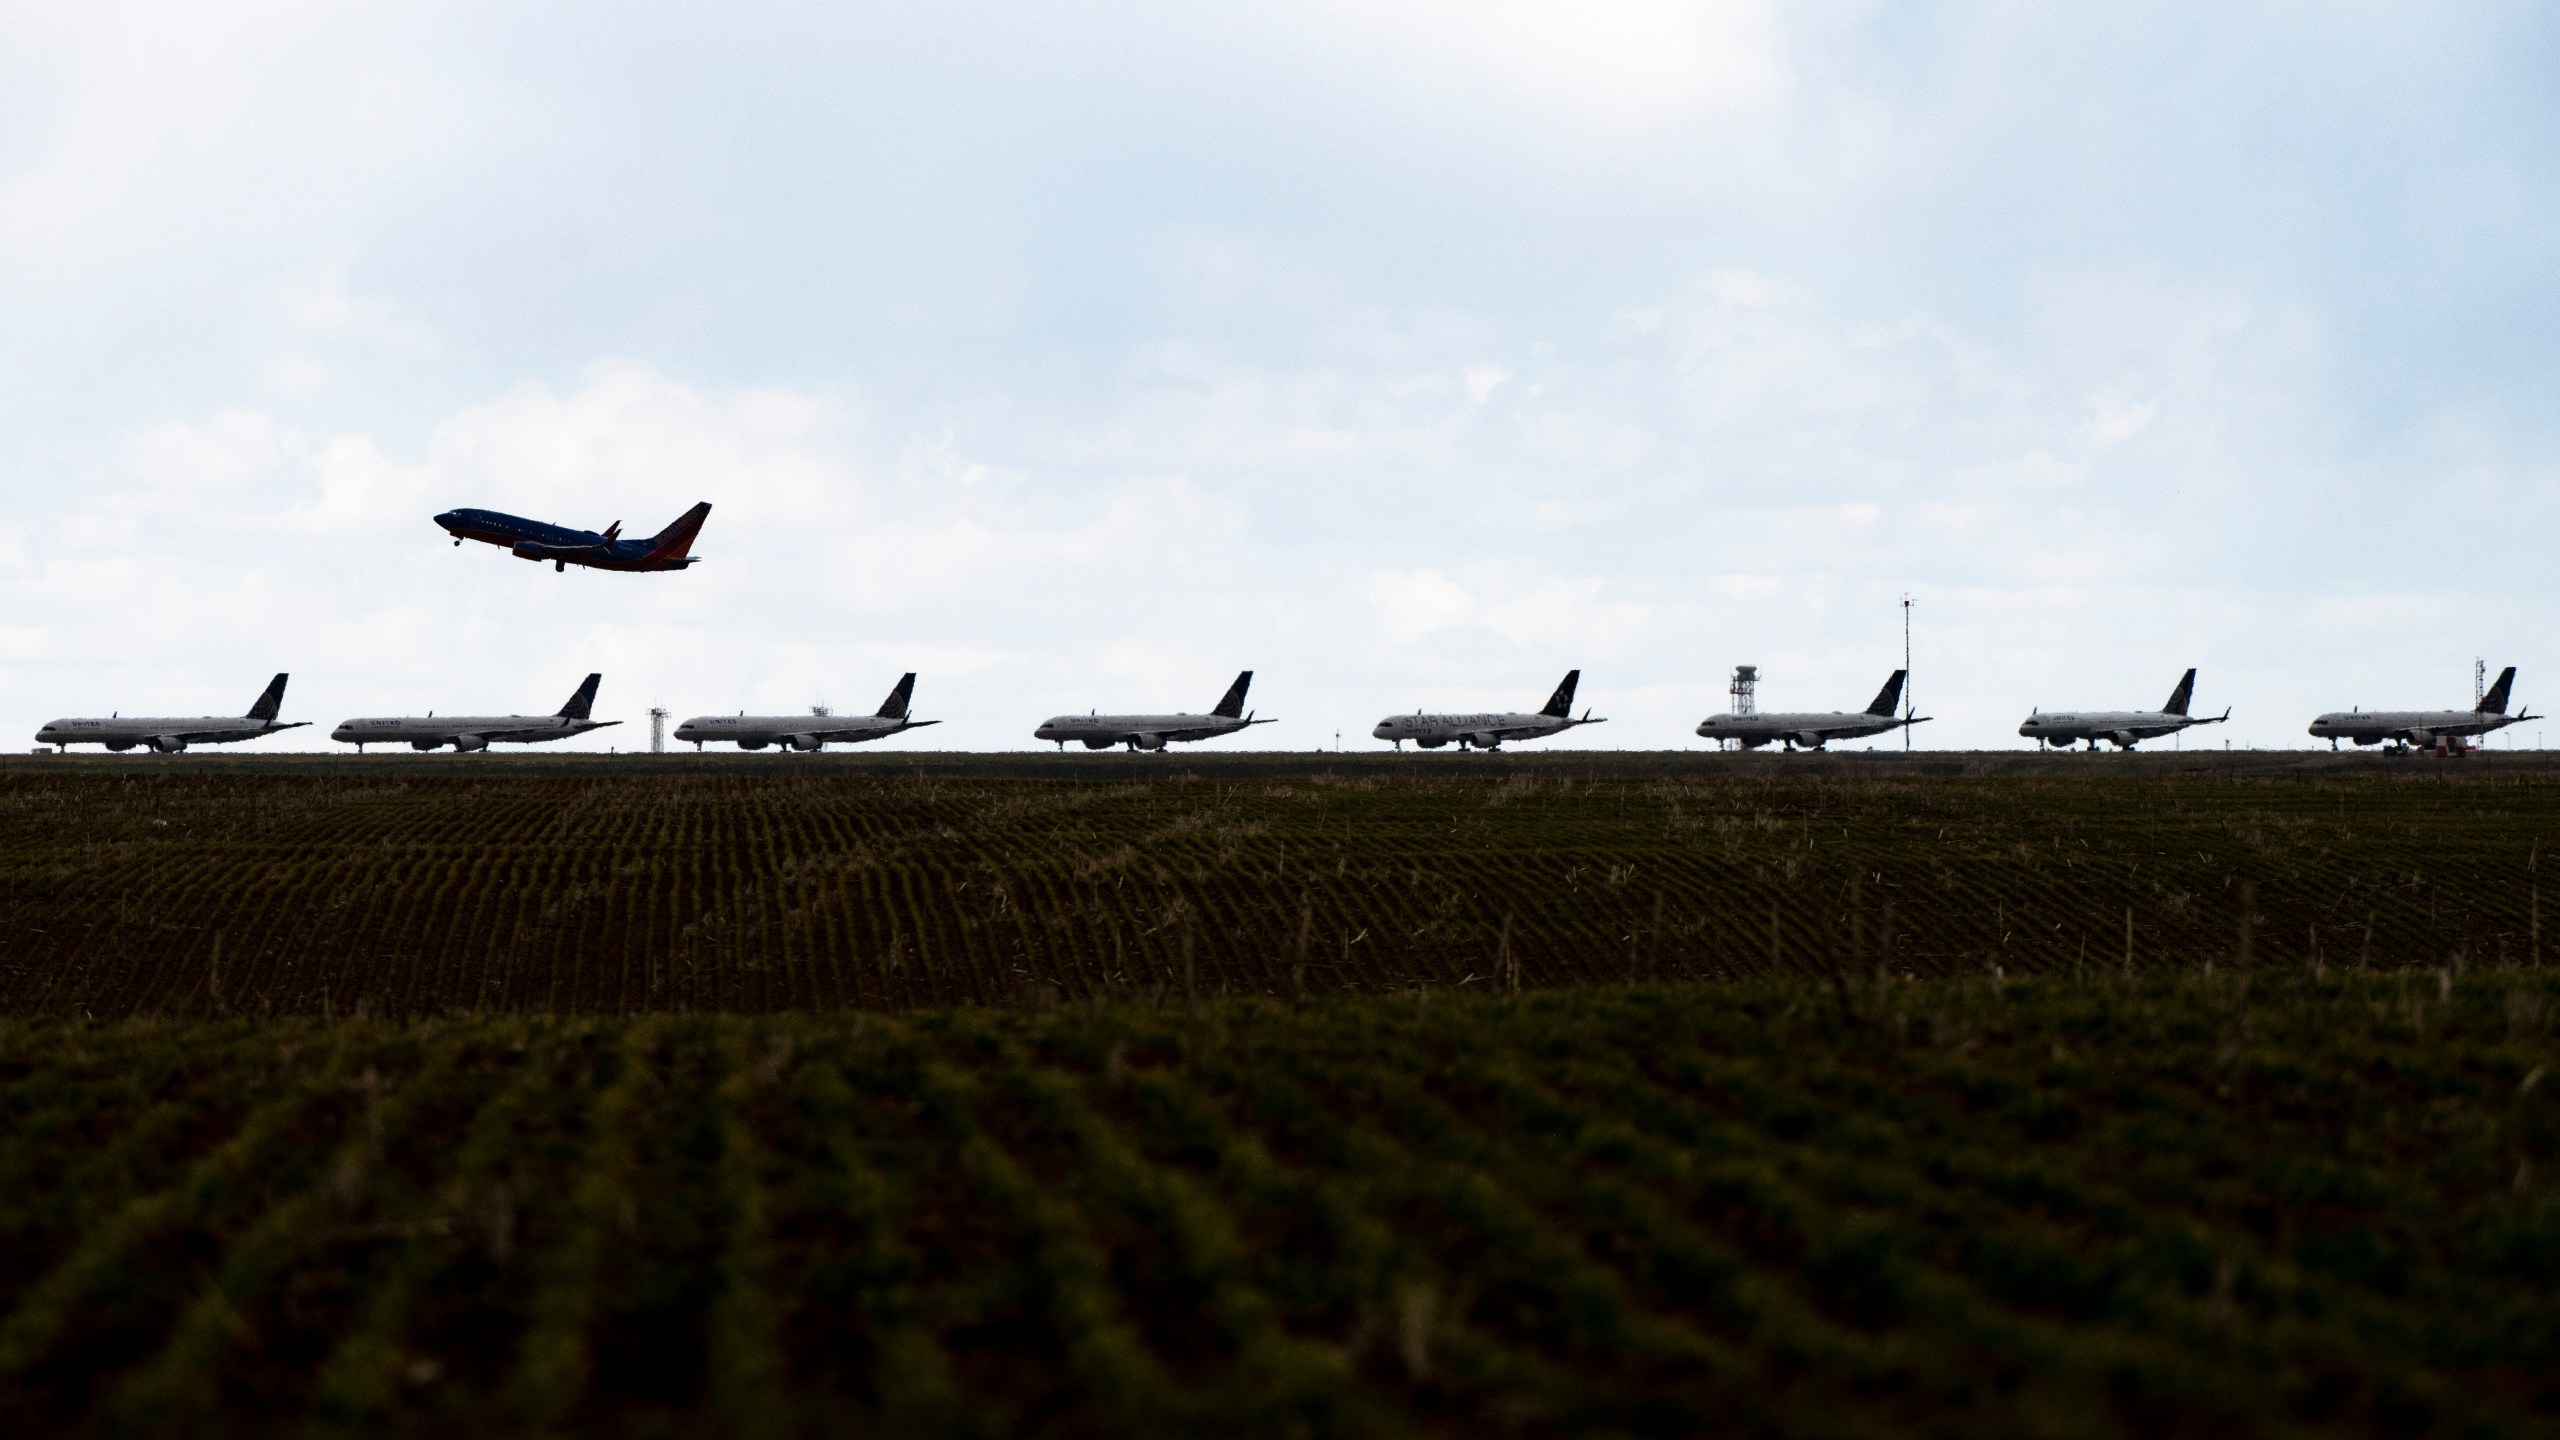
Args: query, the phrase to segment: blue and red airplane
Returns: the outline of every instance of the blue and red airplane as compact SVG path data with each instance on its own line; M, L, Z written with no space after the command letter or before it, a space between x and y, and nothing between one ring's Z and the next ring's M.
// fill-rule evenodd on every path
M571 564L616 571L681 570L705 557L690 556L689 549L712 507L701 501L652 538L621 540L619 520L600 533L572 529L483 509L457 509L434 516L435 522L453 537L457 547L467 538L503 547L519 558L535 561L550 560L560 572Z

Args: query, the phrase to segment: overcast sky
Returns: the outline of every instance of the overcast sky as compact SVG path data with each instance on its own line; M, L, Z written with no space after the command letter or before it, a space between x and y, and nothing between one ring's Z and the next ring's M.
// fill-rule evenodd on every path
M2187 664L2235 743L2290 747L2325 707L2468 703L2473 657L2521 666L2520 699L2560 708L2551 540L2560 530L2560 10L2515 6L1442 3L656 6L9 5L0 34L0 741L59 714L239 712L275 669L294 672L288 719L426 711L552 711L590 668L606 673L594 746L645 744L645 711L869 709L906 668L933 728L890 746L1013 748L1058 710L1204 708L1248 665L1272 747L1354 746L1391 709L1535 707L1569 666L1607 725L1571 744L1677 748L1745 661L1763 666L1763 708L1860 708L1902 656L1900 596L1913 595L1922 744L2010 747L2029 707L2156 706ZM444 539L429 517L458 504L651 533L699 498L716 505L687 573L564 573Z

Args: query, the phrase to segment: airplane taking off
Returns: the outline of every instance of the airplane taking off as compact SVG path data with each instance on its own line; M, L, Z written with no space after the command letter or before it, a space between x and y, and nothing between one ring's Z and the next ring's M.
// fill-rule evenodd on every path
M1577 669L1568 672L1540 713L1501 712L1462 714L1415 714L1387 717L1373 728L1373 738L1390 740L1399 749L1408 738L1424 749L1436 749L1454 742L1462 749L1497 750L1504 741L1540 739L1582 725L1606 722L1606 717L1592 718L1587 707L1581 719L1569 714L1581 672Z
M2019 728L2019 734L2043 744L2068 749L2075 741L2085 741L2091 750L2097 749L2101 740L2110 740L2121 750L2131 750L2139 741L2175 733L2197 725L2221 723L2229 719L2229 708L2219 717L2191 718L2188 712L2197 671L2189 667L2159 712L2134 712L2033 713Z
M517 557L534 561L550 560L560 572L570 564L615 571L649 571L682 570L704 558L689 555L689 549L712 507L701 501L652 538L621 540L619 520L601 533L577 530L482 509L455 509L433 517L460 545L466 538L504 547Z
M1893 715L1908 674L1897 668L1864 712L1830 712L1719 714L1699 723L1695 733L1705 738L1738 741L1746 750L1781 741L1789 751L1799 748L1822 749L1829 741L1861 738L1928 721L1933 717L1898 718Z
M2465 711L2400 712L2332 712L2319 716L2308 728L2312 737L2330 739L2334 751L2339 739L2347 739L2359 747L2389 742L2393 753L2405 753L2410 748L2438 748L2458 755L2468 750L2465 738L2479 736L2536 717L2527 713L2505 714L2516 667L2506 667L2475 708Z
M1205 740L1229 734L1255 724L1275 723L1270 719L1255 719L1243 712L1244 700L1254 672L1242 670L1228 691L1209 714L1123 715L1054 716L1035 729L1035 738L1056 743L1062 750L1068 741L1079 741L1089 749L1102 749L1122 743L1132 750L1162 751L1168 742Z
M311 722L279 722L277 718L288 679L287 673L277 673L243 717L57 719L44 724L35 737L39 744L96 743L119 753L140 745L162 754L182 753L190 744L221 743L251 739Z
M698 750L705 741L734 742L739 748L752 750L775 744L788 751L815 752L830 743L858 743L941 722L909 720L909 704L916 677L914 672L904 674L875 715L835 716L817 710L806 716L699 716L684 721L675 732L677 740L693 742Z
M355 744L361 751L366 744L405 742L418 751L430 751L450 743L457 753L485 750L492 742L534 743L565 738L621 722L592 720L588 717L601 680L600 673L591 673L559 712L552 716L446 717L386 717L349 719L333 730L332 740Z

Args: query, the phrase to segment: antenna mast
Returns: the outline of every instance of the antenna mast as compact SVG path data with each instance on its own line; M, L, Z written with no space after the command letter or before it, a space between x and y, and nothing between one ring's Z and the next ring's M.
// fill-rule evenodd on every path
M648 712L650 720L650 753L664 753L665 743L665 724L671 713L666 709L659 707L651 707Z
M1903 613L1905 678L1903 691L1905 724L1902 728L1906 753L1910 751L1912 726L1909 722L1917 712L1911 676L1911 629L1913 598L1907 591L1900 601Z
M2474 707L2476 711L2485 700L2486 689L2485 684L2485 658L2475 658L2474 677Z

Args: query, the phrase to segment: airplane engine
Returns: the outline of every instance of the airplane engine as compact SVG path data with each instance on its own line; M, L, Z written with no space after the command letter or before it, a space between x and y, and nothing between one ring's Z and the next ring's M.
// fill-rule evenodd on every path
M1108 749L1118 742L1113 739L1100 737L1087 737L1081 742L1090 750Z
M459 735L452 738L452 743L457 753L475 752L485 750L488 744L486 738L476 735Z
M1765 737L1740 737L1737 741L1745 751L1754 751L1770 743Z
M1488 750L1497 749L1502 742L1502 738L1499 734L1487 733L1480 733L1471 737L1474 745L1478 748Z
M1164 750L1167 741L1161 734L1141 733L1131 737L1130 743L1137 749L1150 752Z
M414 740L409 742L415 751L424 752L431 751L439 748L442 742L434 740Z
M1799 732L1796 738L1797 744L1805 748L1816 749L1824 748L1825 738L1818 732L1812 731Z
M173 754L183 752L187 747L187 743L183 738L171 736L154 737L147 742L151 749L160 754Z
M511 552L519 558L535 561L543 559L540 546L533 541L522 541L511 547Z
M122 753L133 748L135 742L128 740L110 740L105 742L105 748L113 752Z
M2352 743L2358 746L2368 746L2380 743L2380 737L2363 735L2350 736Z
M1441 738L1431 738L1415 737L1415 743L1420 747L1426 749L1434 749L1441 748L1450 742Z
M2119 730L2112 733L2111 737L2116 745L2121 749L2131 749L2136 742L2137 737L2127 730Z
M804 734L790 737L786 742L791 749L805 753L820 750L825 742L817 736Z
M2431 748L2435 743L2436 738L2432 732L2424 730L2416 730L2409 733L2409 743L2418 749Z
M736 742L741 749L748 750L760 750L769 742L760 738L747 739L743 738Z

